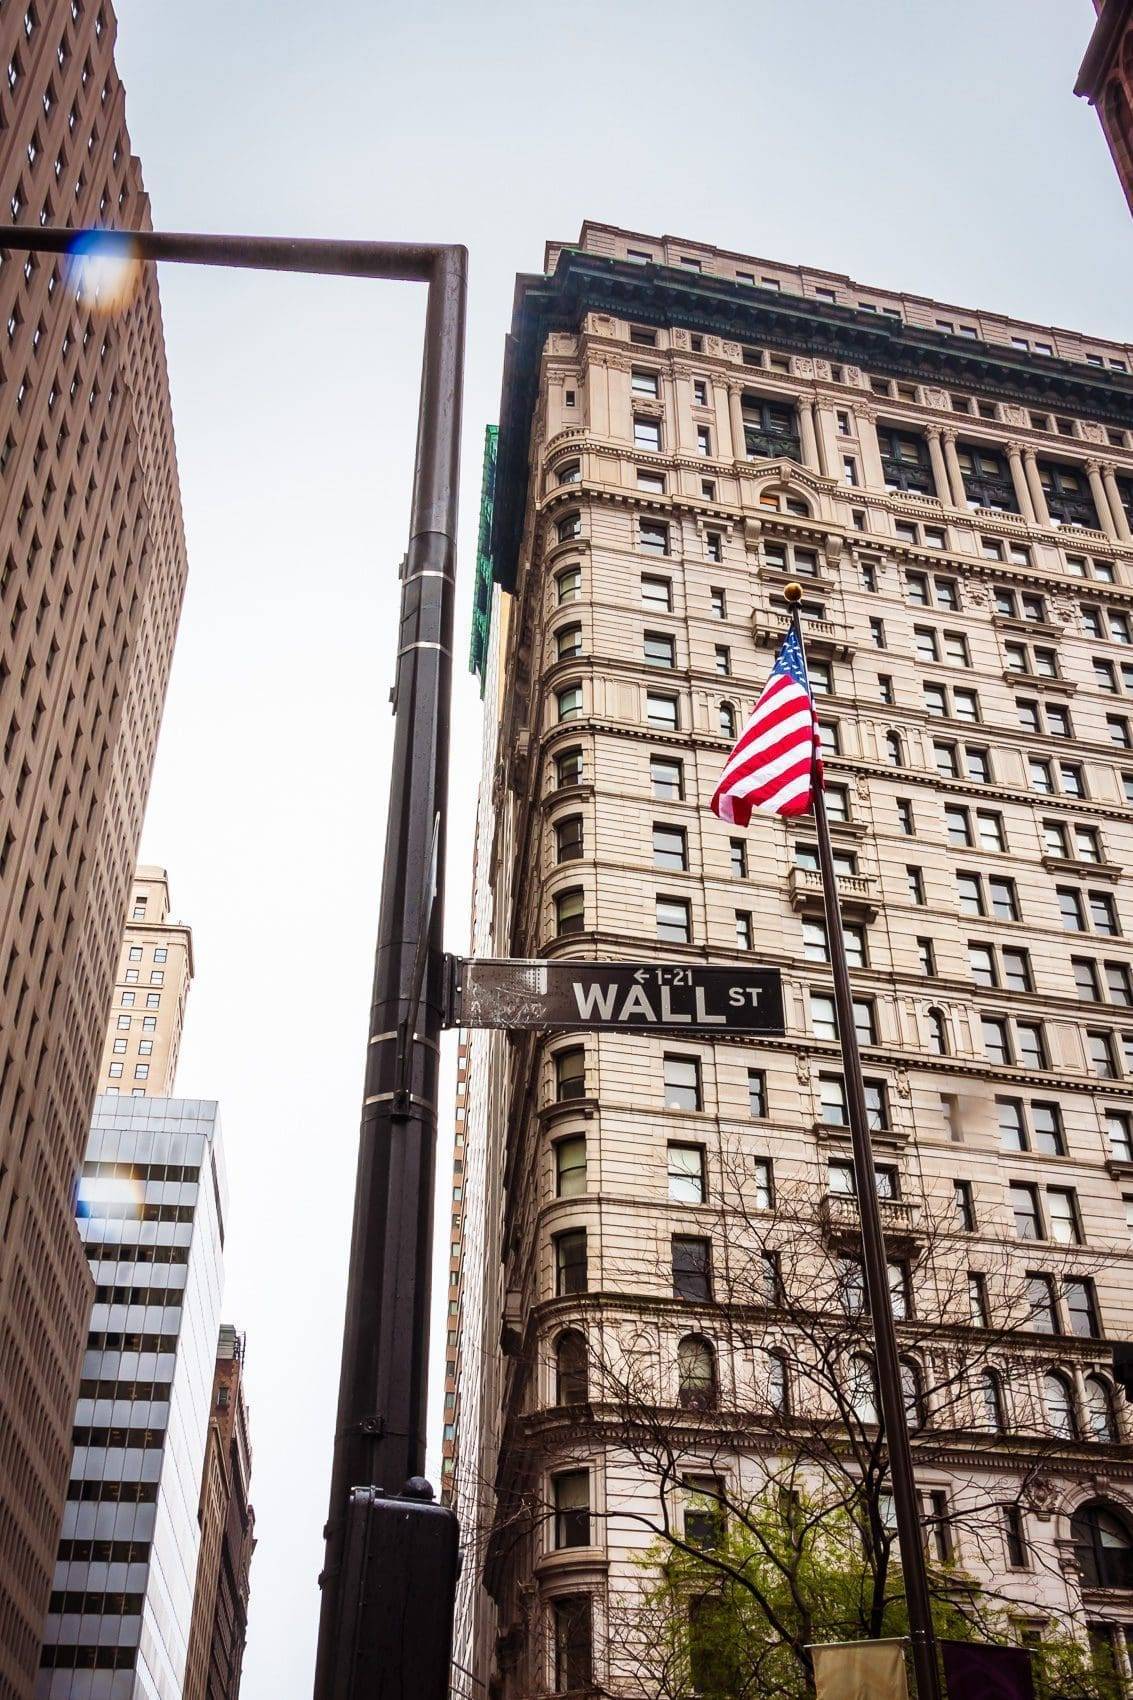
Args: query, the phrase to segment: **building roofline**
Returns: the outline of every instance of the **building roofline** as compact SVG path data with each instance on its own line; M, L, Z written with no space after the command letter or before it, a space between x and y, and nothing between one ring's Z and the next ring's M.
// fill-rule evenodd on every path
M1072 92L1094 104L1108 74L1115 51L1127 24L1133 16L1133 0L1107 0L1097 17L1094 28Z
M770 341L774 346L865 367L881 375L934 381L1048 409L1080 412L1089 418L1126 427L1133 425L1133 376L911 325L899 319L658 264L638 264L564 248L551 275L517 275L511 326L505 344L492 544L493 576L506 591L515 588L528 492L530 434L546 337L554 330L576 332L588 312L597 311L651 325L679 325L742 342Z

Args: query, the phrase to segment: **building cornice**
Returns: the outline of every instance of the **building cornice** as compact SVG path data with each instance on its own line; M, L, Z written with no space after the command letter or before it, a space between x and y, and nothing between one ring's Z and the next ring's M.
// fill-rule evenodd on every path
M1039 355L906 324L903 320L653 264L640 265L564 249L551 276L522 273L517 280L511 332L507 338L501 399L499 455L492 537L493 571L506 591L515 588L527 503L531 425L537 402L543 350L550 331L577 332L587 314L595 311L652 325L679 325L746 343L772 342L778 348L867 367L880 375L975 388L984 394L1127 426L1133 424L1133 377L1059 358Z

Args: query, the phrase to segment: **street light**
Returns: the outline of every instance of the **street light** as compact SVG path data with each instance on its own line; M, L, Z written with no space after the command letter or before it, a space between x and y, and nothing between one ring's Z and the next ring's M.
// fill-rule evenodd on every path
M409 543L401 568L401 602L393 695L395 722L389 805L359 1153L315 1680L315 1700L444 1700L448 1684L457 1547L456 1516L435 1504L424 1480L433 1185L441 998L440 972L461 410L468 256L464 247L180 233L79 231L32 226L8 229L4 247L67 254L76 264L165 261L235 268L425 282L428 290Z

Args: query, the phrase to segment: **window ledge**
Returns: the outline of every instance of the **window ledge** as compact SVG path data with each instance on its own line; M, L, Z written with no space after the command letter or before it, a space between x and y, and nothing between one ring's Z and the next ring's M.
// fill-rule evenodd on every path
M549 1579L569 1573L574 1578L580 1578L581 1573L592 1573L597 1581L608 1572L609 1561L603 1549L596 1547L572 1547L552 1550L544 1553L536 1560L533 1568L537 1577Z
M1053 694L1069 696L1075 694L1078 688L1077 684L1062 678L1051 678L1017 670L1004 669L1002 676L1006 683L1013 688L1035 689ZM1039 734L1029 733L1033 737ZM1074 739L1066 742L1073 743Z
M1120 877L1122 870L1120 866L1106 862L1097 862L1051 856L1044 856L1041 861L1044 868L1053 873L1071 875L1084 878L1099 879L1115 883Z

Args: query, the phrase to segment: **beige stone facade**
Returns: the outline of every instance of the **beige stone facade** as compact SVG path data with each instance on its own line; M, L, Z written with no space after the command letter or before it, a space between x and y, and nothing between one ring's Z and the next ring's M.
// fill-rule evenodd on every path
M738 1330L727 1320L741 1263L779 1229L784 1281L797 1278L791 1236L854 1249L848 1147L810 823L758 818L741 834L707 811L732 736L762 685L785 626L784 585L801 579L812 674L825 725L827 779L892 1252L903 1268L904 1340L925 1388L917 1477L965 1575L996 1588L1025 1636L1057 1618L1110 1627L1123 1662L1133 1571L1100 1573L1087 1547L1099 1503L1133 1548L1133 1427L1110 1382L1110 1342L1133 1335L1133 396L1130 347L679 240L586 225L576 247L550 246L546 276L520 277L504 382L493 567L511 602L491 771L492 843L477 872L491 896L493 954L770 962L783 970L788 1033L760 1044L668 1035L563 1034L513 1043L491 1089L472 1075L468 1119L499 1158L463 1211L486 1221L484 1280L491 1286L497 1221L504 1289L460 1375L478 1376L479 1440L462 1425L458 1476L492 1484L497 1540L475 1559L494 1603L464 1599L473 1675L506 1700L586 1685L562 1645L563 1609L581 1600L589 1613L592 1683L624 1694L610 1634L661 1513L658 1484L604 1424L594 1365L635 1362L658 1407L676 1408L687 1341L708 1346L720 1418L681 1427L678 1478L663 1491L675 1522L697 1466L743 1483L766 1469L766 1443L736 1443L734 1413L780 1415L805 1367L773 1296ZM591 1380L583 1398L560 1356L566 1332L581 1336ZM941 1316L941 1342L914 1336L916 1316ZM998 1512L1011 1504L1021 1516L1022 1555ZM814 1200L808 1223L785 1221L804 1196ZM522 1532L519 1504L546 1507Z
M165 869L142 865L136 870L121 949L98 1087L99 1094L172 1097L187 998L193 972L192 937L189 926L171 919L168 880Z
M129 304L111 316L75 298L62 261L12 252L0 268L0 336L4 341L0 418L0 946L0 1179L0 1692L23 1697L31 1692L67 1480L71 1421L93 1288L73 1219L73 1186L89 1126L110 995L184 585L186 561L158 291L153 271L141 277ZM131 227L149 224L149 205L126 129L123 92L113 60L115 21L109 0L37 0L0 16L0 66L4 66L0 190L13 223Z

